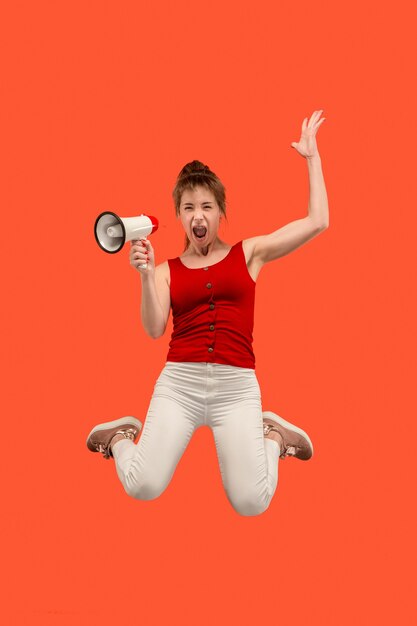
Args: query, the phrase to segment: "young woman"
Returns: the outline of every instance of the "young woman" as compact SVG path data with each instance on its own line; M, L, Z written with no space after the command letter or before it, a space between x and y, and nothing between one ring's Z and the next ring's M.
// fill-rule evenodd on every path
M115 459L116 471L127 493L141 501L157 498L168 485L195 429L207 424L213 432L224 487L230 503L239 514L248 516L261 514L268 508L278 482L278 460L287 456L308 460L313 455L313 445L305 432L272 412L262 412L260 391L255 372L255 360L252 348L255 284L263 265L291 252L326 229L329 223L327 197L316 140L317 131L324 119L320 110L303 120L300 142L290 144L307 160L310 186L308 215L287 225L268 235L250 238L230 246L218 237L219 224L225 215L225 188L215 174L199 161L190 162L180 171L173 194L174 203L186 235L186 246L181 256L155 266L154 250L149 240L131 242L130 264L141 275L142 289L141 317L144 328L151 337L158 338L164 334L171 308L173 316L173 330L166 363L156 383L139 443L134 443L142 427L141 422L131 416L94 426L87 438L87 445L90 450Z

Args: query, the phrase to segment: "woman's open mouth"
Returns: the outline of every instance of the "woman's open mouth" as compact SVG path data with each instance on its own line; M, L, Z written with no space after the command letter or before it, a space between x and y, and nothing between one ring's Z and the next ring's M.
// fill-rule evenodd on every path
M194 226L192 230L197 239L203 239L205 236L207 232L207 228L204 226Z

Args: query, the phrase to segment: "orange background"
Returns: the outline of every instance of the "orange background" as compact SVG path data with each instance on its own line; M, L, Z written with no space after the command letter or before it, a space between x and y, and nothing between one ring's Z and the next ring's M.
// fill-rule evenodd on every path
M275 623L345 625L415 623L411 582L415 573L414 460L415 424L415 201L416 99L414 89L415 29L411 1L382 6L377 2L230 2L41 2L10 2L1 9L1 130L2 377L2 614L6 624L75 625L131 622L147 626ZM268 510L259 517L239 517L224 494L211 430L201 428L192 439L167 490L156 500L142 503L126 496L112 464L87 451L84 440L94 424L128 414L144 419L153 386L166 358L169 334L155 342L146 336L140 324L140 277L129 267L128 246L118 255L105 255L94 242L93 225L97 214L108 209L125 216L148 213L158 216L161 226L152 239L158 262L181 253L184 234L175 218L171 196L177 174L185 163L196 158L208 164L226 185L229 217L222 236L228 243L269 232L307 214L308 183L306 162L289 144L299 140L302 119L321 107L326 120L317 133L330 206L330 228L301 248L265 267L258 281L254 345L264 405L304 428L314 441L315 457L307 464L290 459L280 464L278 489Z

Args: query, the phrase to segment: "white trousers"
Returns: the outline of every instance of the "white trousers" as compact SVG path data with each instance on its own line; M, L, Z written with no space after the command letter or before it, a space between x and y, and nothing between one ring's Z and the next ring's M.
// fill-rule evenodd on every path
M254 370L213 363L181 363L167 362L157 381L138 445L127 439L120 440L112 447L117 473L127 493L140 500L150 500L159 496L168 486L176 467L196 428L206 425L212 429L223 483L228 500L239 514L247 516L258 515L267 509L277 486L279 450L278 442L264 438L260 389Z

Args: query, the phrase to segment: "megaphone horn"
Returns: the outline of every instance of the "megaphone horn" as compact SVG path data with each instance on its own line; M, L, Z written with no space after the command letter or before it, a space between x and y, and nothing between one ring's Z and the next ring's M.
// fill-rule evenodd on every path
M121 250L126 242L136 239L141 239L146 237L157 230L159 225L157 218L143 214L135 217L120 217L116 214L112 212L103 212L96 218L94 229L95 238L100 248L109 253L115 253Z

